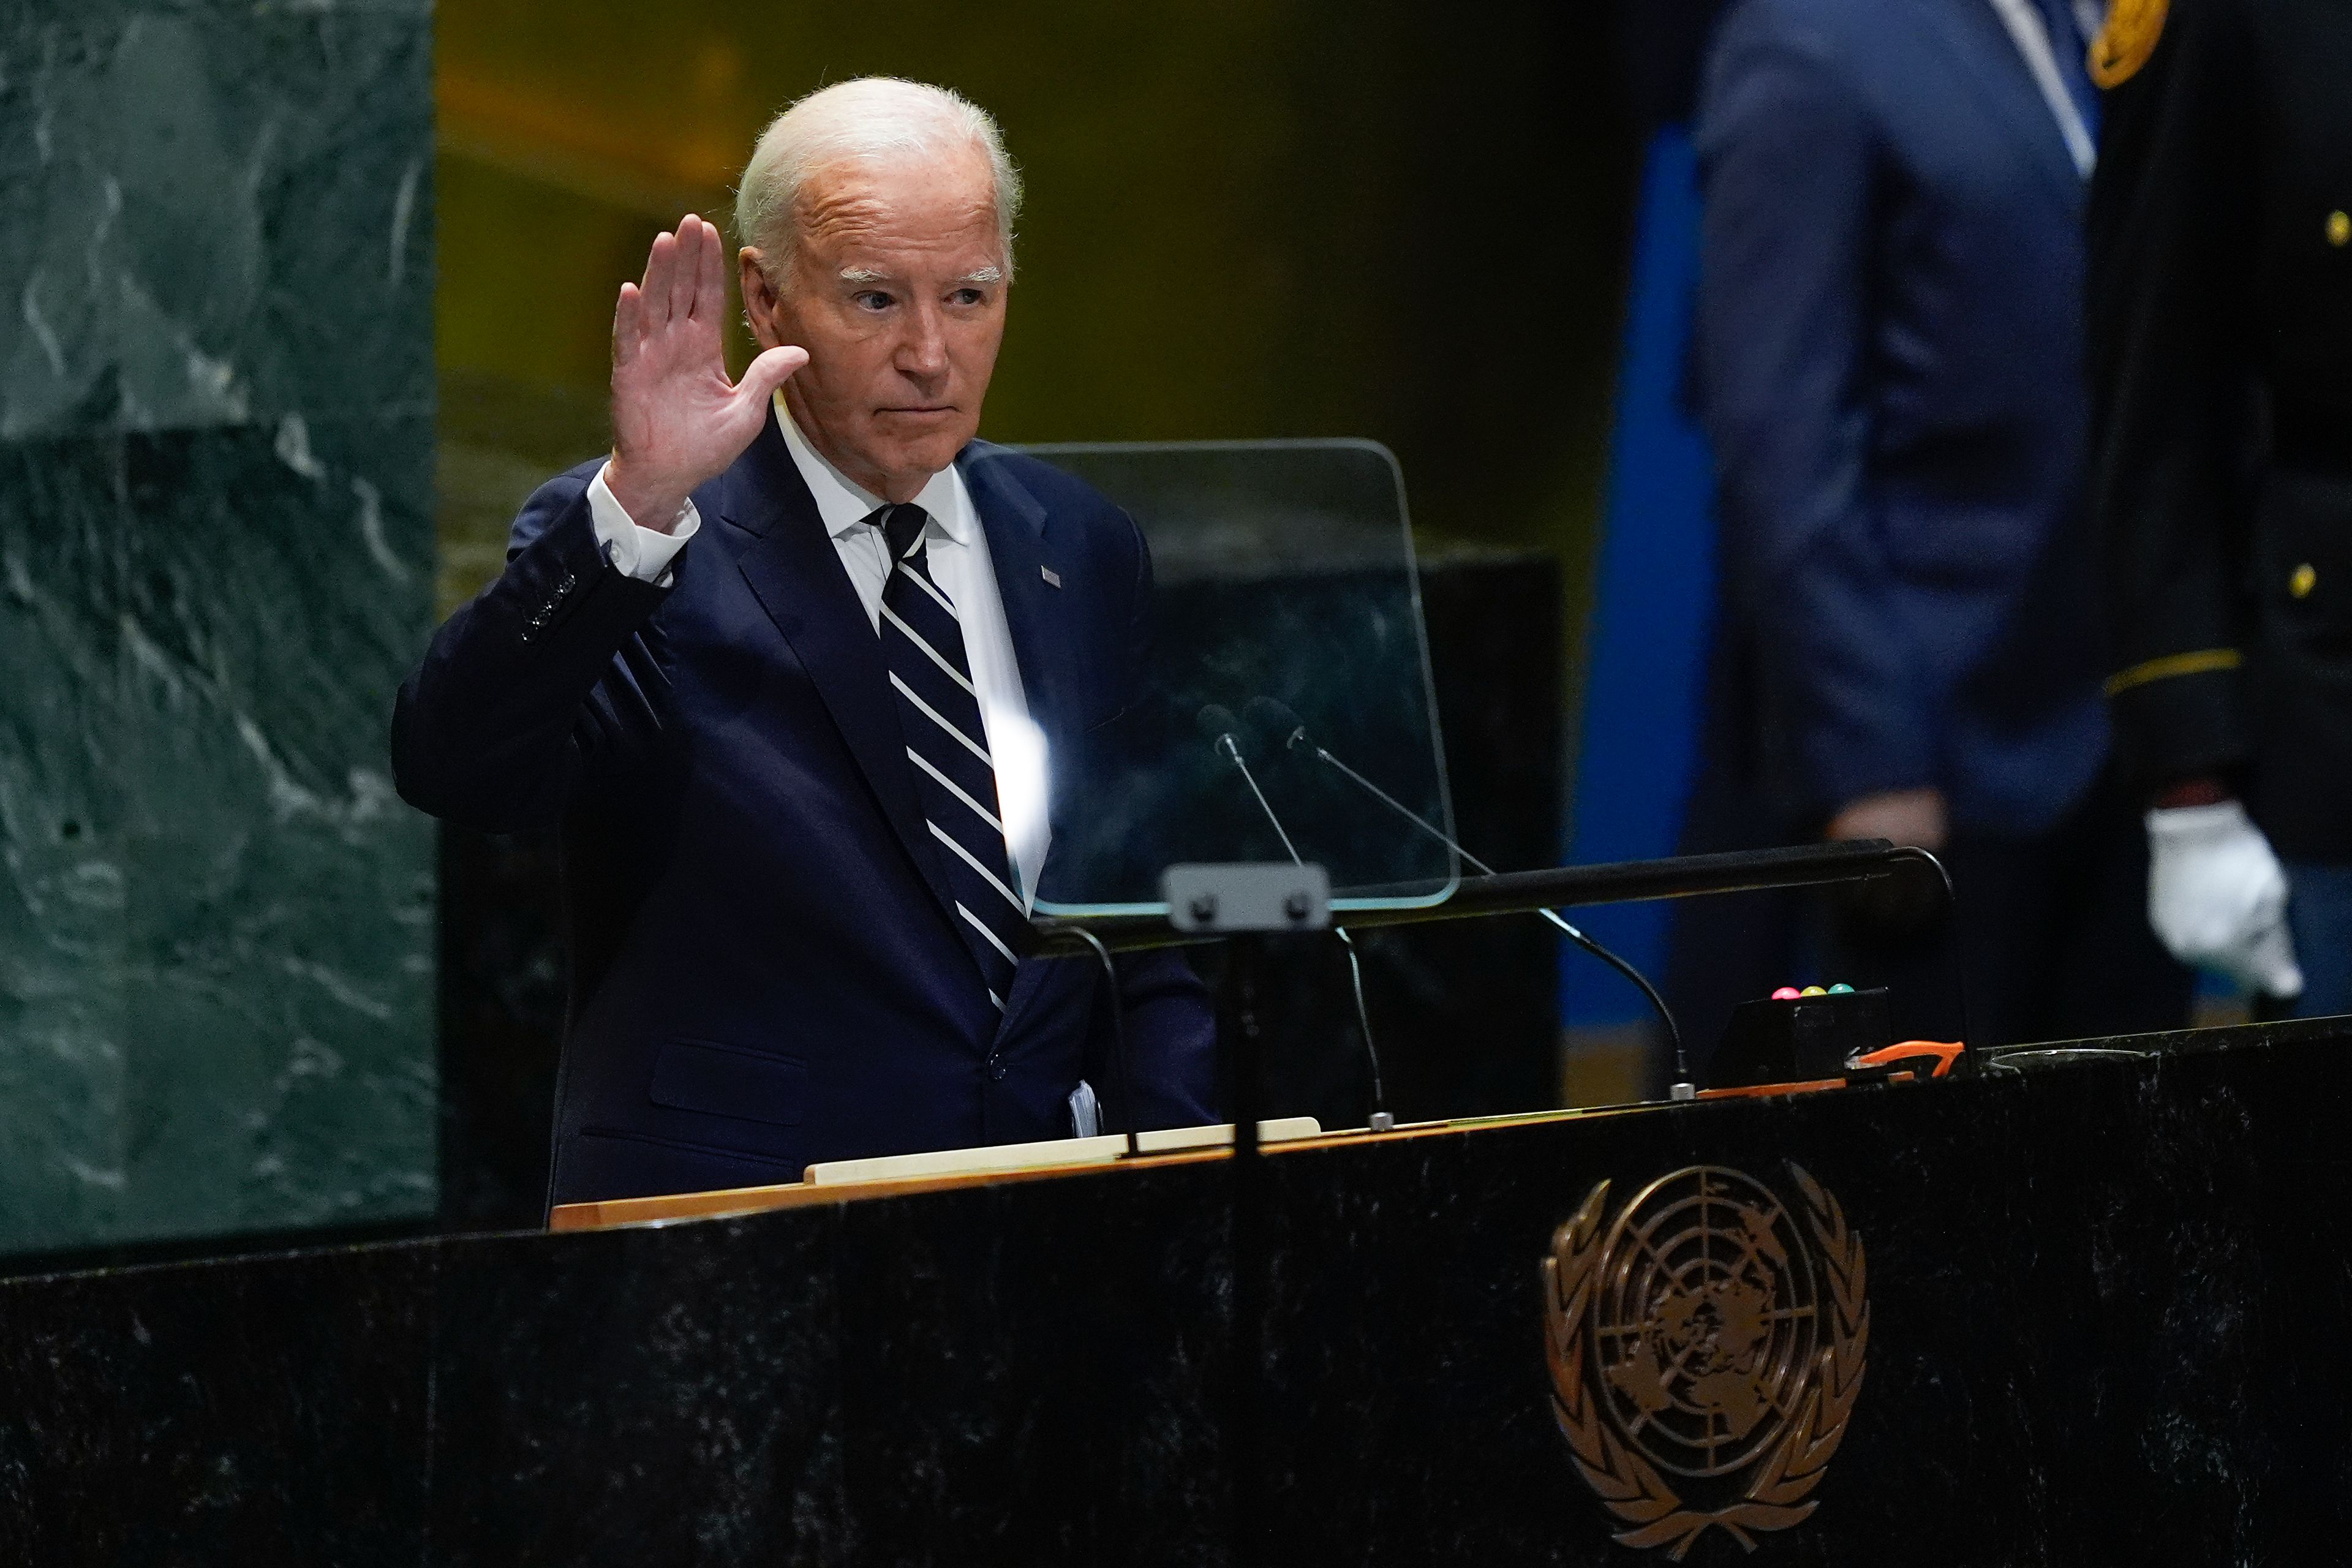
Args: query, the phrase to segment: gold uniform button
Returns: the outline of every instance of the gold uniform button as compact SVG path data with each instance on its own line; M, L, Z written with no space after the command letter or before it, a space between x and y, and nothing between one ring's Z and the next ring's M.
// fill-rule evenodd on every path
M2307 563L2298 565L2291 574L2288 585L2290 595L2298 600L2307 597L2315 586L2317 580L2317 574L2314 566Z
M2328 243L2335 247L2342 247L2352 242L2352 216L2340 209L2330 213L2326 219L2325 231Z

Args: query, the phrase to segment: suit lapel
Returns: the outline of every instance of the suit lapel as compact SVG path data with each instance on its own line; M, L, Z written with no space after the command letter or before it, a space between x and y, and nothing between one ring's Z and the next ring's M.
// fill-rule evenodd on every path
M1064 590L1046 580L1045 573L1055 568L1046 509L1009 470L999 448L975 442L958 460L985 536L1031 717L1057 750L1076 717L1067 682L1072 670L1068 617L1064 608Z
M937 900L943 917L952 920L953 896L924 820L878 642L779 429L772 419L729 477L720 510L727 521L754 537L738 559L740 569L760 604L805 668L887 817ZM1049 759L1075 742L1077 722L1068 615L1044 571L1056 567L1047 510L984 443L975 443L958 459L991 555L1030 714L1046 738ZM1000 1033L1031 1006L1063 960L1029 959L1017 969Z
M740 555L739 567L756 597L809 674L888 821L938 901L943 918L952 919L953 897L924 821L878 640L773 418L730 474L722 515L756 538Z
M2063 133L2022 54L1990 0L1957 0L1936 8L1954 54L1990 111L1989 118L2025 149L2068 215L2079 215L2084 204L2086 184L2076 169Z

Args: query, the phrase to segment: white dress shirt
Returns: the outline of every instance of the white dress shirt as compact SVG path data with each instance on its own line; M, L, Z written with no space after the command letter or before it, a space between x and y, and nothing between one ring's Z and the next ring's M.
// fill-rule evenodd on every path
M1033 904L1051 838L1046 811L1047 757L1043 733L1031 719L986 537L960 470L951 466L935 474L913 500L929 517L924 534L930 576L956 609L996 779L1010 860L1026 903ZM798 432L780 391L773 402L778 426L876 634L891 564L881 527L868 521L887 503L850 481ZM673 561L701 526L698 511L688 500L669 533L637 526L614 497L601 469L588 489L593 531L615 569L640 581L660 582L668 575Z

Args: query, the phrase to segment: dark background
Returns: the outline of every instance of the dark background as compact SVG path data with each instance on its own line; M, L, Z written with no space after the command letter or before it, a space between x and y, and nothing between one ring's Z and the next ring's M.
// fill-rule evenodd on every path
M1595 512L1636 152L1609 13L1600 7L1510 3L1450 17L1430 6L1292 0L1087 7L1033 3L936 12L690 0L648 14L611 0L457 0L436 10L445 608L489 574L510 512L476 458L501 452L521 460L503 488L597 450L612 302L620 279L638 274L651 236L688 209L731 215L731 184L760 128L785 102L825 82L872 71L924 78L963 91L997 115L1028 184L1011 327L982 434L998 442L1350 436L1380 439L1401 458L1419 523L1444 534L1550 549L1573 564L1562 591L1578 604Z

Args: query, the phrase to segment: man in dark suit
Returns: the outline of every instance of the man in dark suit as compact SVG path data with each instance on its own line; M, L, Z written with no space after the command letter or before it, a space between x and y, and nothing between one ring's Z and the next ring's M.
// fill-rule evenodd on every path
M1715 37L1696 129L1704 205L1697 393L1720 476L1726 582L1751 656L1759 764L1790 826L1839 838L1883 837L1942 851L1955 877L1975 1029L1985 1043L2185 1023L2189 977L2158 946L2143 912L2147 852L2133 805L2108 778L2093 551L2084 508L2085 415L2081 380L2081 228L2097 107L2084 62L2086 18L2063 0L1735 0ZM1822 978L1894 981L1912 1027L1955 1028L1945 982L1893 908L1849 910Z
M837 85L794 104L764 133L742 180L739 273L746 314L762 351L735 384L720 357L727 290L718 230L691 215L655 242L642 283L623 285L614 320L614 451L542 486L518 518L504 574L442 627L397 701L392 752L402 795L425 810L488 831L560 827L572 964L551 1188L554 1203L788 1181L818 1161L1067 1135L1086 1081L1109 1095L1111 1119L1146 1126L1206 1122L1213 1030L1204 992L1172 954L1122 963L1119 982L1135 1103L1118 1100L1107 979L1093 963L1028 957L1028 923L1071 756L1137 700L1151 584L1149 554L1133 521L1097 494L1043 464L973 439L1003 326L1019 181L986 114L942 89L873 78Z

